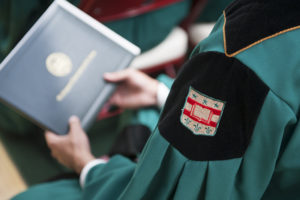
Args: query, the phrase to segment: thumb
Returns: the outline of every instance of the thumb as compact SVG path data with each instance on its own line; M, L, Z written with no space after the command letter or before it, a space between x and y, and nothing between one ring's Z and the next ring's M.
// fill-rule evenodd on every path
M45 137L47 144L49 147L59 142L60 140L63 136L56 135L55 133L48 131L45 132Z
M79 131L83 131L83 130L81 126L80 119L76 116L71 116L69 120L70 132L70 134L73 134L78 132Z
M104 73L104 78L106 81L113 82L120 82L125 80L129 77L131 69L127 69L125 70L114 72L108 73Z

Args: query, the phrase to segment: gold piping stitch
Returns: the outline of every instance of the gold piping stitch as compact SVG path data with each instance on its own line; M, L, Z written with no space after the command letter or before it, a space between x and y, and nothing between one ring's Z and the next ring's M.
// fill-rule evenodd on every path
M224 9L223 13L224 17L223 31L223 35L224 49L225 54L227 57L231 57L227 52L227 47L226 42L227 44L226 39L225 29L226 23L226 14Z
M287 32L295 30L300 28L300 25L283 30L278 32L274 34L261 39L235 52L230 54L227 53L226 38L226 33L225 35L226 29L225 31L226 20L226 16L225 11L223 11L224 19L223 32L224 50L225 54L227 57L231 57L235 56L243 51L244 51L252 47L253 46L258 44L266 40L270 39Z

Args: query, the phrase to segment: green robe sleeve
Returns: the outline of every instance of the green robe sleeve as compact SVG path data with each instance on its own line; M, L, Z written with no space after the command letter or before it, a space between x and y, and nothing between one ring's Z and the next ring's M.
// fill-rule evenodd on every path
M48 200L46 199L52 200L52 199L73 200L81 200L82 191L79 184L79 181L74 179L69 179L65 180L62 180L45 183L39 184L32 187L27 191L19 194L12 198L14 200L21 200L26 199L30 200L37 199L43 199Z
M171 78L165 74L162 74L158 76L157 79L159 81L163 83L170 89L174 81L174 80L175 79Z
M120 195L126 186L132 175L134 171L136 164L129 160L121 156L113 156L107 164L101 164L94 167L89 171L86 178L84 187L82 191L82 199L117 199Z

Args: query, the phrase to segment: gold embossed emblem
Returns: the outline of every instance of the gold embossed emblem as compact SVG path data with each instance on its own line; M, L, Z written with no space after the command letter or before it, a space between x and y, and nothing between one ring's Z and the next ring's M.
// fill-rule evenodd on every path
M72 68L72 62L70 58L66 54L59 52L54 52L56 53L52 53L47 57L46 62L46 66L48 71L53 75L59 77L67 76L71 72Z
M75 73L70 79L67 84L60 93L56 96L56 100L58 101L62 101L65 97L70 91L81 76L88 66L93 60L96 57L97 53L95 50L92 50L84 60Z

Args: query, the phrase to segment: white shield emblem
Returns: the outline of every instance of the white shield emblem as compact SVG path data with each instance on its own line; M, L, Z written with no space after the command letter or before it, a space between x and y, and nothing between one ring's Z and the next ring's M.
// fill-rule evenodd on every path
M203 94L191 87L190 86L189 92L187 96L185 104L182 110L182 114L180 120L182 124L190 130L196 135L214 136L217 130L225 106L225 102L208 96Z

